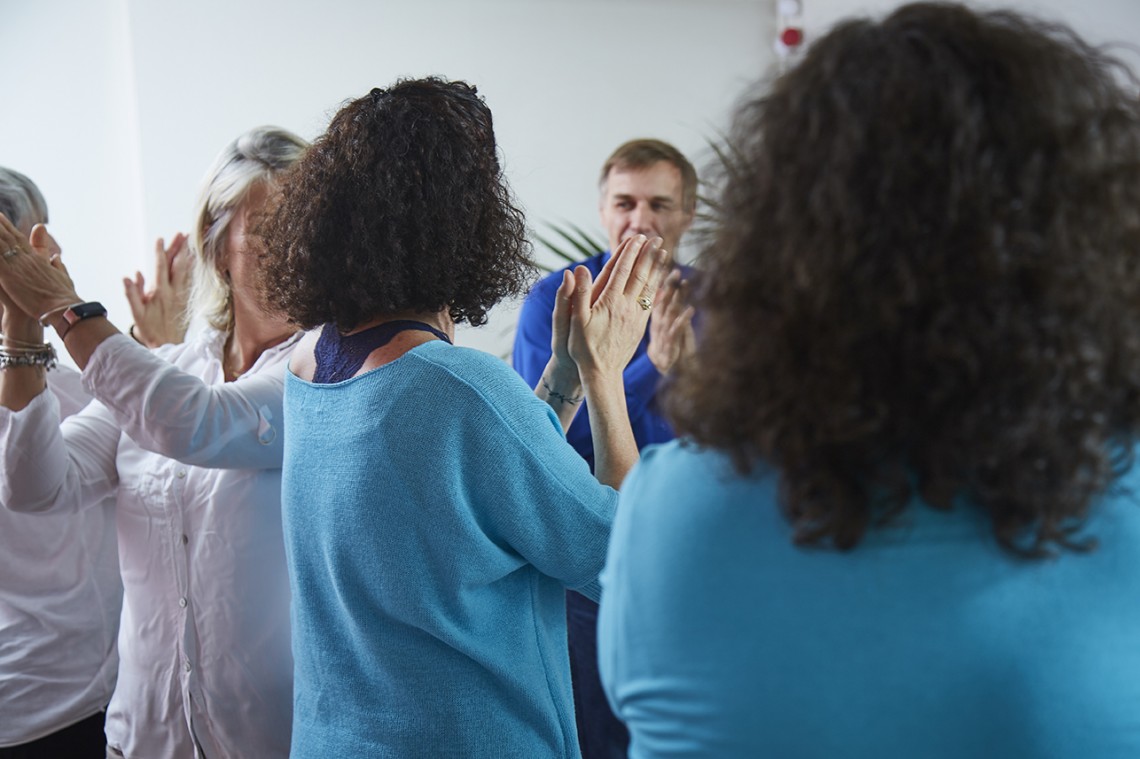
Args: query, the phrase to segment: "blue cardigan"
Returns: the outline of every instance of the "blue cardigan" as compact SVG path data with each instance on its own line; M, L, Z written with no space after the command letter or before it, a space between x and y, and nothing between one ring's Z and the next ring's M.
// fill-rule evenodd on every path
M487 355L434 340L377 369L341 383L318 386L288 375L285 391L284 525L293 596L294 700L293 757L573 757L578 756L567 654L564 590L568 586L595 598L618 493L598 483L563 437L556 417L504 362Z

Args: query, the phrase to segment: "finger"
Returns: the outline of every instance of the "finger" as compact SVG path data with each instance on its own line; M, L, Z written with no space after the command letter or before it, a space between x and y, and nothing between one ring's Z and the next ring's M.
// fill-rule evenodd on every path
M675 271L668 276L663 284L658 291L658 297L655 303L655 307L659 313L663 312L667 317L671 309L675 309L679 307L680 303L679 290L679 272Z
M186 236L182 233L177 233L171 243L167 251L168 282L173 286L177 286L176 280L184 274L185 266L180 269L176 266L180 255L183 260L190 258L186 254Z
M563 271L563 280L557 291L552 319L552 325L555 342L561 345L564 341L569 332L570 324L570 316L572 309L571 301L575 290L576 282L574 275L569 271Z
M0 253L14 249L27 252L29 247L27 242L16 227L4 214L0 214Z
M169 249L171 259L172 258L182 251L186 246L188 238L184 233L178 232L172 240Z
M70 282L70 277L68 269L64 262L63 262L60 254L57 253L52 255L48 262L52 265L52 267L62 272L67 276Z
M155 249L155 286L158 290L168 283L169 273L169 264L168 251L161 236L156 240Z
M617 251L614 251L606 261L598 275L594 280L593 289L593 297L591 303L592 306L604 290L605 284L609 279L616 257ZM619 245L619 251L622 246Z
M175 290L185 289L189 287L190 281L193 271L195 259L188 246L183 246L175 255L172 260L171 267L170 283Z
M624 292L637 259L648 239L643 235L637 235L623 241L614 255L614 264L608 280L604 286L604 290L619 293Z
M628 295L633 296L647 295L651 299L660 282L660 272L657 268L661 253L663 241L660 237L656 237L641 247L635 261L631 261L632 266L630 276L623 291Z
M143 313L142 292L136 281L129 278L123 278L124 292L125 295L136 323L140 320Z
M592 276L585 266L577 266L573 272L574 288L570 301L571 309L571 319L581 325L587 323L590 310L590 299L593 286Z

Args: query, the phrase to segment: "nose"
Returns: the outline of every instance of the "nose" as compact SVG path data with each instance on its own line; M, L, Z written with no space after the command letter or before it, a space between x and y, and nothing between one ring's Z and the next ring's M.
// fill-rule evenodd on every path
M630 217L630 225L635 232L641 233L652 229L652 211L647 204L639 203L633 210Z

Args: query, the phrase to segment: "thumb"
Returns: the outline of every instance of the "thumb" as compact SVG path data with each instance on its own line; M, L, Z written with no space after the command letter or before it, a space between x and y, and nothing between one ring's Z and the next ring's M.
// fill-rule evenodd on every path
M575 288L575 276L569 271L563 271L563 280L557 291L552 319L554 332L556 335L560 334L565 335L569 330L572 308L572 300Z
M592 278L588 269L584 266L577 266L573 272L574 284L574 289L570 297L570 302L572 311L571 318L579 324L584 324L590 311L592 286Z
M61 254L61 249L54 237L48 231L45 225L41 223L34 226L29 236L29 243L37 254L49 261L53 258L57 257Z

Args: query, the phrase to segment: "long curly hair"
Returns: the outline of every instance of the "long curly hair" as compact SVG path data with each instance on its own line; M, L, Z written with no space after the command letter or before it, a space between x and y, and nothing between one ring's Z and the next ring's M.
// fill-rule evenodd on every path
M268 301L303 329L330 322L345 332L372 318L398 313L448 310L455 322L485 323L488 309L505 297L523 292L532 273L523 213L514 204L497 157L491 113L475 88L465 83L429 78L400 81L387 90L376 89L344 106L298 164L282 181L280 192L257 232L267 244L263 270Z
M913 4L880 21L846 21L813 45L801 63L764 93L747 96L738 108L731 137L735 157L722 172L721 217L703 252L705 275L695 289L704 324L695 360L682 367L667 393L667 409L678 431L707 447L726 451L743 474L768 461L780 474L780 507L793 526L796 542L847 549L856 545L868 529L901 513L914 495L943 510L965 500L987 511L999 544L1020 555L1041 556L1094 545L1077 536L1091 504L1129 466L1140 418L1140 116L1134 81L1122 64L1065 29L1007 12L977 13L955 4Z

